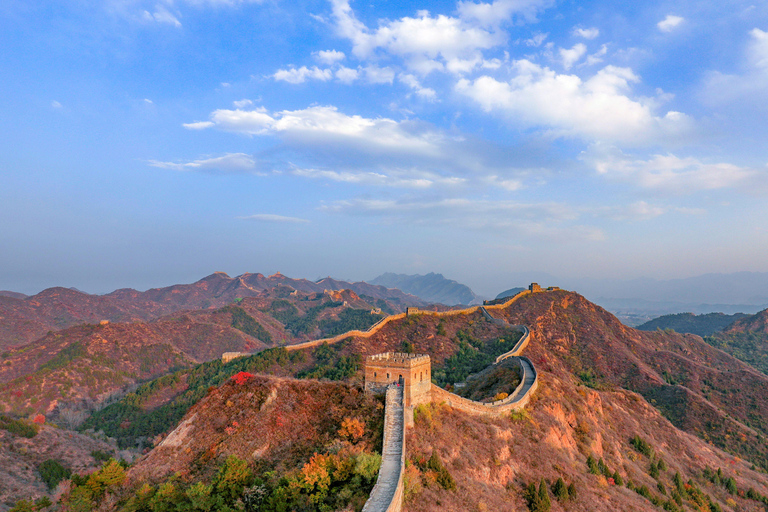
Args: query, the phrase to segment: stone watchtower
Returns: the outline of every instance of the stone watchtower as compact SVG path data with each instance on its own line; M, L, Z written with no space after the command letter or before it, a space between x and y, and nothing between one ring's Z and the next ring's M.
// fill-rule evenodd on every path
M389 384L398 383L404 387L404 407L411 407L431 400L431 364L429 355L388 352L365 357L365 389L372 392L383 391Z

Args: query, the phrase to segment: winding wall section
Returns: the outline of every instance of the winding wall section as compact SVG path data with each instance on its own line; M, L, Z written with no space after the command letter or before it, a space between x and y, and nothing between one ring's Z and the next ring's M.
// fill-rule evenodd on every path
M405 433L403 388L396 385L389 385L386 392L386 400L384 434L382 453L382 461L375 486L362 510L364 512L401 512L403 497L403 485L405 454Z

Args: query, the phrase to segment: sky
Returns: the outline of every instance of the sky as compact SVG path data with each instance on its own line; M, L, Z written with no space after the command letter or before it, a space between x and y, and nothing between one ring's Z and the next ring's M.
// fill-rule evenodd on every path
M768 272L768 2L688 0L635 2L528 0L396 2L391 0L66 0L48 1L0 0L0 289L31 293L56 284L99 294L123 287L142 289L194 281L215 271L281 273L294 277L369 280L384 272L415 273L439 272L488 297L518 284L511 276L542 274L575 278L682 278L710 272Z

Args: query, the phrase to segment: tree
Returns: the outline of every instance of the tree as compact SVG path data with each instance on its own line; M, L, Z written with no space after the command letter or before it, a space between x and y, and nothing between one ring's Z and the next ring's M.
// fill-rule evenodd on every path
M559 477L553 486L552 490L553 494L557 500L562 502L567 500L569 496L568 495L568 489L565 483L561 477Z
M551 502L549 494L548 487L543 477L540 482L538 492L540 504L540 511L545 512L549 511L551 507Z

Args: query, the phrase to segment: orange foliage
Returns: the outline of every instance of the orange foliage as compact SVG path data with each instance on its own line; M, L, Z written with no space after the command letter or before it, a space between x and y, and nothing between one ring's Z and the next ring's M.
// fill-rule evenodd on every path
M338 436L348 438L354 441L356 441L363 437L365 433L365 426L363 422L356 418L352 418L346 417L342 422L341 427L338 432Z

